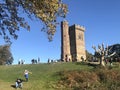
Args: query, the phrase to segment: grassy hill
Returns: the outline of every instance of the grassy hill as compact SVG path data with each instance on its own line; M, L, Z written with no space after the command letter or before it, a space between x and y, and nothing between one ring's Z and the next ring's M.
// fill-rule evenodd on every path
M91 68L93 67L86 67L82 65L77 65L73 63L57 63L55 64L40 64L24 65L20 65L4 66L0 66L0 90L14 90L14 88L10 87L10 86L14 84L16 79L19 78L25 79L24 78L23 73L25 69L26 69L32 72L32 74L30 74L29 80L30 81L26 83L26 82L23 83L24 87L24 90L53 90L55 84L60 78L61 77L57 76L57 72L70 70L84 70L82 69L86 70Z
M87 80L89 80L89 82L92 82L88 79L94 80L93 79L92 77L96 76L96 80L99 81L99 80L96 75L96 74L90 74L96 72L96 71L100 71L103 75L103 80L105 77L104 73L105 74L109 73L109 75L112 71L110 70L102 72L100 68L100 70L96 68L92 65L77 63L56 63L52 64L38 64L22 65L18 65L4 66L0 66L0 90L14 90L16 89L10 86L15 84L15 80L18 78L24 79L24 70L26 69L32 72L29 77L29 81L27 82L23 82L23 90L57 90L55 89L62 90L70 90L71 87L71 90L79 90L78 88L83 88L78 85L74 85L75 83L77 84L81 83L80 78L88 77L84 75L89 75L89 77ZM120 77L119 79L120 73L120 67L118 66L116 66L111 70L115 71L114 74L118 75L116 76L118 77L117 79L119 80L117 84L116 89L110 89L113 90L117 90L119 88L120 90ZM73 83L74 87L73 87L69 85L71 84L69 83ZM75 82L75 77L78 78ZM90 87L88 90L92 90ZM85 89L80 89L80 90L84 90ZM116 70L118 73L116 74ZM91 83L89 84L93 85ZM100 76L99 73L98 75ZM73 81L74 78L74 83ZM74 86L79 86L77 87ZM91 75L95 75L93 76ZM90 73L87 73L88 72ZM106 78L107 80L107 77Z

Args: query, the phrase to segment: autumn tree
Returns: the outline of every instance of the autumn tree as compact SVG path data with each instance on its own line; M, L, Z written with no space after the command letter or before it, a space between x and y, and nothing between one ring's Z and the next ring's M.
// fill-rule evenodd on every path
M13 58L12 54L10 50L10 45L1 45L0 48L0 65L8 64L12 64L13 60Z
M60 17L65 17L68 11L67 7L68 6L61 1L63 0L1 0L0 3L0 36L3 37L6 42L10 42L11 36L15 38L13 39L17 39L18 37L19 36L15 33L20 30L20 27L27 28L25 29L30 30L30 27L26 21L25 18L20 15L20 13L26 13L29 18L31 18L35 17L39 19L43 22L43 28L41 30L46 32L49 40L52 40L52 38L56 31L56 27L58 23L57 18Z

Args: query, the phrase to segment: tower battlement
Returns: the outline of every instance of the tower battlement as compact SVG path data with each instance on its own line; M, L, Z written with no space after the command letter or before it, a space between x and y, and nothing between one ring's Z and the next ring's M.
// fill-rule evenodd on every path
M83 26L81 26L77 24L75 24L75 27L76 29L85 30L85 27Z

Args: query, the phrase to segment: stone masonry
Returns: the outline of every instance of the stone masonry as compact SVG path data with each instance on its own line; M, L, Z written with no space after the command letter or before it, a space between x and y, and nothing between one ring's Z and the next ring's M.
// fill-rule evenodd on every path
M61 58L62 60L67 62L68 61L82 61L83 58L85 60L86 59L85 46L85 41L84 34L85 28L82 26L74 24L75 25L69 26L67 21L62 21L61 24Z

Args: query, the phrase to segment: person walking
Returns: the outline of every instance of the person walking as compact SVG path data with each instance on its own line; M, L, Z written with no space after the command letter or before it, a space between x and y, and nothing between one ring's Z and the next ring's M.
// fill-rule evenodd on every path
M32 72L30 72L27 70L24 71L24 76L26 80L26 82L28 82L29 74L29 73L32 74Z

